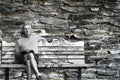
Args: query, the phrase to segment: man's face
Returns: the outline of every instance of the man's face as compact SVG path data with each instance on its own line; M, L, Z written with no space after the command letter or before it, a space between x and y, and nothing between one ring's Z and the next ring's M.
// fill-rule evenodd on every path
M30 35L32 31L32 29L30 25L25 25L24 30L26 35Z

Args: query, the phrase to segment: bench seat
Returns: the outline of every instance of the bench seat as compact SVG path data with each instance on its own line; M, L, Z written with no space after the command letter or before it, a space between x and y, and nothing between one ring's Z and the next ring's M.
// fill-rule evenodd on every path
M42 64L37 66L40 68L53 68L51 67L56 68L77 68L88 67L92 67L94 65L92 64L58 64L60 65L56 64ZM22 64L2 64L0 67L1 68L26 68L26 66Z

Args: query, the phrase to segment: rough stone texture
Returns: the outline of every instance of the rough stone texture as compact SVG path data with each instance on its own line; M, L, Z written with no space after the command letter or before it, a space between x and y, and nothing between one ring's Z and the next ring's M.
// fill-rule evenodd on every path
M1 0L0 3L0 28L3 34L2 38L5 40L9 41L14 40L19 37L18 36L21 29L23 23L25 22L32 25L34 29L34 32L39 33L41 32L41 29L45 29L48 34L52 34L53 36L48 37L50 38L63 37L67 39L72 41L76 41L80 40L85 41L85 51L89 51L90 52L85 52L86 60L87 63L89 63L88 57L92 55L96 55L103 54L106 50L115 49L120 49L119 42L120 44L120 25L120 0ZM98 71L99 75L95 73L94 69L90 70L90 73L84 73L88 70L83 71L83 73L82 80L87 80L91 79L91 80L95 79L99 80L119 80L118 77L118 73L116 72L117 70L114 71L106 69L107 70L100 70ZM100 50L97 53L96 50ZM99 77L95 77L96 74ZM69 78L69 80L73 80L71 79ZM76 78L72 79L75 80L75 79ZM108 64L110 63L105 63Z

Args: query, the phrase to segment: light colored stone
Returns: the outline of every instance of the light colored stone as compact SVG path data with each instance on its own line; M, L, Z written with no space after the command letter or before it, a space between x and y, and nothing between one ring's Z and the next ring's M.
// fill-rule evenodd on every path
M74 7L64 6L60 6L60 8L68 12L79 13L86 8L82 7Z
M54 25L61 25L66 24L67 25L68 24L68 20L64 20L51 17L41 17L40 20L41 23Z

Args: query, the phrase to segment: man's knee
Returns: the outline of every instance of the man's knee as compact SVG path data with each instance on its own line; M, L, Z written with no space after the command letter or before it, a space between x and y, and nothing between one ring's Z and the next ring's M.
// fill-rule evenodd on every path
M28 53L30 54L25 54L24 57L25 61L35 59L34 56L34 54L32 53Z
M30 59L34 59L34 54L33 53L29 53L29 57Z

